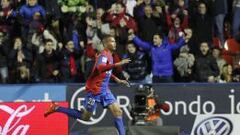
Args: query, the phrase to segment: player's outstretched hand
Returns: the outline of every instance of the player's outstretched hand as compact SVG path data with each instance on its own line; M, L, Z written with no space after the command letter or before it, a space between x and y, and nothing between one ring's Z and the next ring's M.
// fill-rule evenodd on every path
M124 59L117 63L115 64L118 66L119 66L129 63L131 61L128 57L127 59Z

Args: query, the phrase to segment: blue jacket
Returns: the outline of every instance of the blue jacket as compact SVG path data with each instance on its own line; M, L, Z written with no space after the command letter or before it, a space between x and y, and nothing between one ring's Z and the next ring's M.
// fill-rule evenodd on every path
M172 51L178 49L185 44L185 42L183 38L180 38L176 44L170 44L167 40L167 38L164 39L162 45L159 46L159 47L147 42L142 41L140 38L136 37L134 37L133 42L139 47L140 47L145 50L150 52L151 54L152 66L152 70L153 76L172 76L173 74L173 64L172 55Z
M46 13L45 9L41 6L37 4L33 6L30 6L26 4L22 6L21 7L19 11L20 12L16 12L16 11L12 13L12 16L16 17L18 13L24 18L24 24L27 24L28 25L33 19L34 14L37 12L39 12L40 13L42 18L45 19L46 15Z

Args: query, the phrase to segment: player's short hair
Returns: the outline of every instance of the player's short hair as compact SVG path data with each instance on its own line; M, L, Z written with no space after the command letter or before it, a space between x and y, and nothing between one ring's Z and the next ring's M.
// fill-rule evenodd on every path
M110 35L105 35L102 40L103 45L107 44L106 43L109 39L110 38L114 38L114 36Z
M163 33L159 32L157 32L153 34L159 36L160 39L163 39L164 37Z

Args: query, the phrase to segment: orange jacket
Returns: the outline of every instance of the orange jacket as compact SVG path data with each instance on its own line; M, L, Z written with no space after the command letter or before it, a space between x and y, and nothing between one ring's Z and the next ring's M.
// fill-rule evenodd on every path
M153 121L160 117L160 111L158 108L156 111L155 106L157 104L155 99L153 98L148 98L147 101L148 113L148 117L145 119L148 121Z

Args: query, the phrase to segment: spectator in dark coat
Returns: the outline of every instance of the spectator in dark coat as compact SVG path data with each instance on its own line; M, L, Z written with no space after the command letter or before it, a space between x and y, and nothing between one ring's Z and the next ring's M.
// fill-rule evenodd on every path
M43 0L39 1L40 5L42 2L42 7L43 5L46 10L46 14L48 18L49 16L49 19L53 20L51 21L57 20L61 17L61 13L59 5L56 0Z
M26 64L31 70L32 66L31 68L33 61L33 59L31 51L29 51L25 46L27 45L24 45L22 39L20 37L16 37L14 41L14 45L9 54L9 63L8 63L10 75L9 74L10 79L10 83L14 83L16 82L16 78L14 77L16 74L17 70L19 66L19 65Z
M5 83L7 82L8 74L8 54L9 48L7 40L5 35L3 34L5 33L0 32L0 81L1 83Z
M80 66L78 60L81 55L81 52L78 50L74 48L74 45L72 40L68 41L65 47L65 48L62 49L60 55L62 61L61 62L61 68L62 78L62 82L69 82L73 83L79 81L80 76L79 70L80 72Z
M192 16L191 19L191 24L193 31L193 38L196 39L196 44L200 44L200 43L205 41L209 43L213 42L212 41L213 31L213 22L212 18L208 12L207 11L207 7L205 3L201 2L198 6L198 13Z
M219 69L215 58L211 55L209 50L209 46L207 42L202 42L200 46L200 48L201 54L196 58L194 70L195 80L198 82L216 82L217 78L219 75Z
M13 17L10 16L13 9L13 8L10 3L10 0L3 0L1 1L0 14L0 31L6 32L7 33L11 36L16 36L16 32L17 33L15 29L13 32L13 26L14 22L15 22Z
M128 58L132 59L131 60L131 61L128 65L124 66L124 74L125 78L129 79L132 82L147 83L145 80L145 78L147 74L147 69L148 65L147 64L147 60L146 55L142 52L138 51L134 44L130 42L130 43L127 44L127 52L123 57L123 59Z
M199 55L200 51L199 48L200 48L198 44L196 44L194 39L193 38L193 32L191 28L187 28L183 30L185 31L184 32L186 36L185 35L185 39L186 43L190 50L188 51L191 53L195 56Z
M223 47L224 41L225 40L224 37L224 20L226 15L228 11L228 7L227 2L229 0L209 0L212 1L211 10L213 17L214 15L214 20L215 30L214 32L216 37L218 37L220 39L222 47Z
M240 28L240 16L239 18L240 14L240 0L233 0L233 15L234 13L233 18L233 22L232 27L233 25L232 29L233 27L232 32L233 30L233 36L237 36L238 32L239 34Z
M166 17L163 14L159 13L159 17L157 17L153 16L153 10L151 6L149 5L148 5L144 7L144 11L145 15L140 17L139 18L138 22L140 37L144 40L148 42L151 42L152 40L153 35L159 31L163 29L163 28L165 25L164 17ZM158 29L161 27L162 29Z
M32 83L33 81L34 80L30 77L32 77L29 67L25 64L23 63L24 64L20 64L17 69L16 78L16 83L24 84L27 83Z
M37 69L36 77L37 81L50 83L53 82L60 82L61 77L60 68L60 62L58 61L62 61L59 59L59 55L57 51L53 50L53 44L52 40L47 39L45 42L44 49L43 53L39 54L39 55L37 58L36 71Z
M148 5L153 6L154 4L153 5L153 0L137 0L137 2L136 6L135 6L133 11L134 13L133 12L134 16L134 17L137 21L139 18L140 17L144 16L144 7Z
M58 37L58 39L62 41L62 38L60 32L60 21L59 21L62 15L60 9L60 5L59 5L57 0L42 0L38 2L45 8L46 12L46 21L44 21L48 24L46 25L50 25L53 31Z

